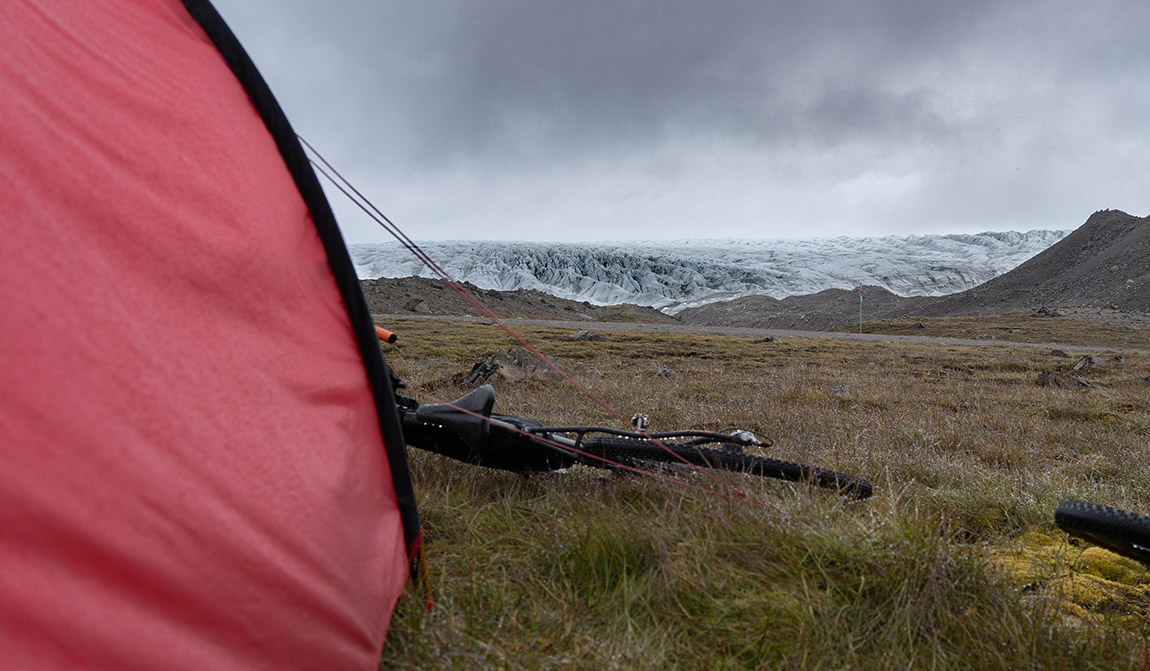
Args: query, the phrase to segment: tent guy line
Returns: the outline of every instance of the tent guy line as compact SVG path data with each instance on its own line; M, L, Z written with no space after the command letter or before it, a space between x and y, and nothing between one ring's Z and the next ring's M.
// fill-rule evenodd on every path
M302 137L297 135L300 142L315 157L309 159L315 169L327 179L342 193L438 275L449 287L539 360L587 398L626 426L632 426L624 415L577 381L559 367L498 316L463 285L457 281L414 242L369 199L343 176L315 147ZM725 490L744 500L753 501L757 504L766 507L765 502L758 501L737 487L694 465L651 436L641 428L638 432L694 470L704 475Z

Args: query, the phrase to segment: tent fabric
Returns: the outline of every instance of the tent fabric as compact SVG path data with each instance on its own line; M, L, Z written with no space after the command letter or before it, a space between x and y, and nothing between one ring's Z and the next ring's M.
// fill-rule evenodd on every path
M253 63L212 5L206 0L184 0L187 9L215 43L245 88L272 135L312 216L328 255L328 259L348 311L375 397L404 526L404 536L410 557L421 542L415 495L408 468L407 457L390 372L381 355L378 336L352 261L326 197L303 149L282 110Z
M0 574L0 647L5 668L374 669L392 610L406 579L408 549L419 536L414 500L384 362L336 224L286 120L246 55L207 2L166 0L34 0L0 5L0 223Z

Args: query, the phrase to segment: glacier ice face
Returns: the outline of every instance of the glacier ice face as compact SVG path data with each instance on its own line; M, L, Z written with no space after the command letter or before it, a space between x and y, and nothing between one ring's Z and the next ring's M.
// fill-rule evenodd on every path
M552 243L481 241L421 242L420 247L454 278L490 290L534 289L563 298L603 305L630 303L658 308L669 313L711 302L755 294L778 298L813 293L832 288L851 289L861 284L879 286L901 296L936 296L966 290L1008 271L1064 238L1070 231L1042 231L793 240L703 240L613 243ZM349 247L359 278L437 276L399 243L356 244Z

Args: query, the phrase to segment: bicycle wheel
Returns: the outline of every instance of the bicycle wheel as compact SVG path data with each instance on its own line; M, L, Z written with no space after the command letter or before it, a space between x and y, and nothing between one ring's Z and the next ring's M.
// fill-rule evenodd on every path
M1150 564L1150 517L1102 505L1072 500L1061 502L1055 512L1055 521L1060 528L1070 534L1128 557Z
M747 454L733 450L676 445L672 443L664 443L674 454L670 453L663 447L648 440L625 438L604 437L585 440L579 449L589 454L624 463L641 461L671 463L681 463L685 461L693 465L709 468L746 473L766 477L798 482L811 482L819 486L861 499L872 496L872 484L867 480L833 471L770 458Z

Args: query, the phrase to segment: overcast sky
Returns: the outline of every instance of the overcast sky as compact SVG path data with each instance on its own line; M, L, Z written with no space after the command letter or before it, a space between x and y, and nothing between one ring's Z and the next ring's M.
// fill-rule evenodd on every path
M1095 210L1111 208L1150 215L1150 3L1143 0L1006 1L856 0L626 0L214 0L259 67L296 128L414 239L590 240L716 238L789 238L1076 228ZM331 196L348 242L383 241L388 235L335 195Z

